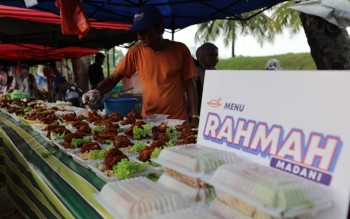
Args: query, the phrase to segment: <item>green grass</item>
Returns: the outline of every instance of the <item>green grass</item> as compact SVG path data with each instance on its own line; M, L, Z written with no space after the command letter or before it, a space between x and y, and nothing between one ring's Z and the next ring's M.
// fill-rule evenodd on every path
M216 65L217 70L263 70L267 61L270 59L276 59L280 60L281 66L286 70L317 70L314 62L312 58L310 53L290 53L286 54L278 55L259 57L246 57L240 56L232 58L226 59L220 59L218 64Z

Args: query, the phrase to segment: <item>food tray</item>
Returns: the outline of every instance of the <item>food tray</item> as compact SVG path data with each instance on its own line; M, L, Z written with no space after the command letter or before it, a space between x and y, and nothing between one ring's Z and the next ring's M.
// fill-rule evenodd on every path
M177 210L186 208L195 205L191 201L180 196L152 181L144 177L139 177L131 179L107 183L95 197L115 218L146 219L153 218L156 216L166 213L173 212Z
M185 219L223 219L219 217L210 212L208 209L202 206L196 206L194 207L188 208L175 211L175 212L168 213L154 217L154 219L180 219L178 218Z
M322 188L315 184L307 181L271 168L254 163L244 163L235 165L224 165L218 168L209 180L205 179L203 180L214 186L218 199L235 208L249 215L256 214L272 216L278 218L290 218L313 214L318 210L331 206L331 202L323 192Z
M151 159L155 162L166 168L172 169L176 171L185 175L190 176L194 178L200 178L204 174L214 170L219 166L225 164L238 163L243 161L232 153L227 152L213 149L195 144L190 144L177 147L168 147L163 149L157 159Z
M165 187L178 193L185 197L189 198L193 201L200 202L205 201L207 197L209 197L212 192L215 190L211 187L207 188L199 188L193 187L182 182L164 173L160 177L158 181L158 183Z
M103 164L103 161L101 160L87 164L87 167L93 171L99 178L106 182L109 182L118 181L118 178L115 176L108 176L107 173L99 169L99 166ZM131 174L129 178L132 178L142 176L146 176L150 174L151 172L151 171L147 166L146 169L144 171L132 174ZM111 171L113 171L112 169Z

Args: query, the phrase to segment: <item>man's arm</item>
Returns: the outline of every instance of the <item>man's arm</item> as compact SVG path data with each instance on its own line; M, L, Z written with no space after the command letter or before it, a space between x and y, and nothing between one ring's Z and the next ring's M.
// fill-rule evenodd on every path
M194 79L195 78L191 78L185 81L186 90L189 100L190 108L192 115L192 123L198 126L198 113L199 115L198 108L198 100L196 87Z
M114 86L119 83L119 81L123 79L123 75L119 74L118 72L114 71L112 75L100 82L96 88L95 89L99 91L101 95L106 93L113 89Z

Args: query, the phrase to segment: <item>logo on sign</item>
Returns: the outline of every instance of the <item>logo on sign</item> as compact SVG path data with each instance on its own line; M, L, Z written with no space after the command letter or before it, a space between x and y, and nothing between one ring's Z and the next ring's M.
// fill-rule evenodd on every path
M217 98L219 99L213 99L207 102L208 106L213 108L217 108L221 106L221 98Z

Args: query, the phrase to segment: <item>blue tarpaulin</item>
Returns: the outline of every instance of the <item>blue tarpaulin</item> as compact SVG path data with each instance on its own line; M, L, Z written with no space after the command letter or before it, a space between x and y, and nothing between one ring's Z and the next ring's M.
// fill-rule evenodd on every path
M83 3L85 12L88 17L96 19L100 21L112 21L123 22L131 24L133 21L133 17L137 10L144 5L152 5L159 8L165 19L165 26L166 28L174 31L180 29L196 24L218 19L223 19L230 17L238 16L243 13L259 9L268 8L287 0L200 0L196 1L186 0L84 0ZM60 13L53 0L49 1L45 0L38 0L38 5L32 7L31 9L46 11L58 14ZM0 0L0 4L5 5L19 7L26 7L24 0L20 0L4 1Z

